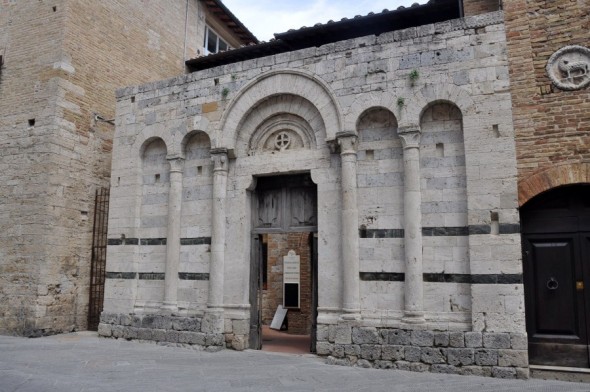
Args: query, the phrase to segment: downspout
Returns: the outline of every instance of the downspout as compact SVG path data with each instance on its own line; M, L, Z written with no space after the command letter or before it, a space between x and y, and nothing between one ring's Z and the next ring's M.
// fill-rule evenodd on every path
M459 17L462 18L464 17L463 0L458 0L459 12Z
M184 42L183 55L183 59L182 60L184 64L187 59L186 56L187 49L188 29L188 21L189 1L191 0L186 0L185 15L185 33Z

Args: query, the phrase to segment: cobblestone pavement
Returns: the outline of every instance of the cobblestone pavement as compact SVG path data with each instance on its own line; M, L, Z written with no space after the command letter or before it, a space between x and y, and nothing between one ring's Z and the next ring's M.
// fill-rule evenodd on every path
M590 391L590 384L535 380L503 380L488 378L342 367L327 365L320 359L311 355L290 355L255 351L237 352L228 350L212 353L177 347L167 347L151 344L98 338L94 333L85 332L33 339L0 336L0 392L45 391L219 391L424 391L432 392L443 391Z

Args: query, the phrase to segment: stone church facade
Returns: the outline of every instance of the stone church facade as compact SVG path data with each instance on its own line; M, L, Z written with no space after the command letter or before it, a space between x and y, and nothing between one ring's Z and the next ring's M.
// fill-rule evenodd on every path
M461 18L456 2L442 1L278 34L275 41L189 61L187 65L194 72L171 79L118 90L112 173L105 306L98 332L104 336L236 349L260 347L260 254L265 238L300 232L298 245L308 243L311 276L311 330L316 352L337 364L507 377L529 377L519 222L515 141L504 13L487 9L488 3L472 3L477 12L492 11ZM359 32L368 25L381 30L347 37L347 27Z

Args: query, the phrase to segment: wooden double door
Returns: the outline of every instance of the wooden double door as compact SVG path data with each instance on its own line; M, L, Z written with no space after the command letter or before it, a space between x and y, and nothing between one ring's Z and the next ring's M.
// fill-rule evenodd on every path
M529 360L531 364L590 368L590 185L576 185L554 189L534 198L521 208L521 214L527 331L529 342Z

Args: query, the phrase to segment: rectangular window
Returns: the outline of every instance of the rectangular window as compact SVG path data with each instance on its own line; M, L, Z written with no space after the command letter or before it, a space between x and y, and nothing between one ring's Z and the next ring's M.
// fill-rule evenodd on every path
M205 33L204 46L205 54L212 54L231 49L231 48L224 40L220 38L218 34L213 30L209 27L207 25L205 29Z

